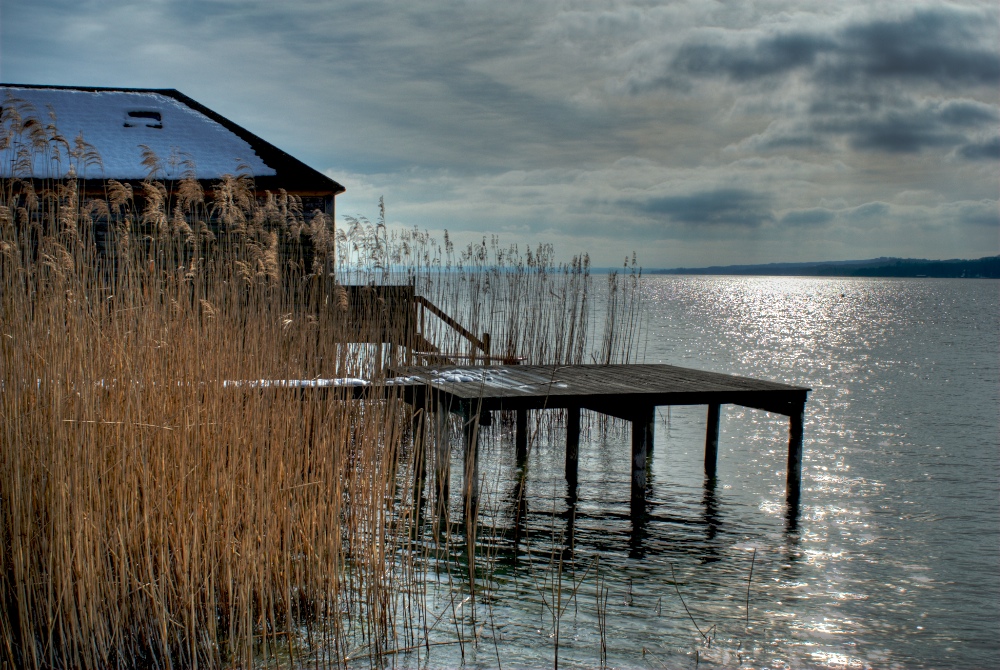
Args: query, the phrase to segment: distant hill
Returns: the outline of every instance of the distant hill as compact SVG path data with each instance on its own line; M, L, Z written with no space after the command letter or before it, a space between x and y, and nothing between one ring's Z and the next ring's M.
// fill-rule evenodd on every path
M752 265L715 266L702 268L679 268L646 270L648 274L736 275L787 276L897 277L970 278L1000 278L1000 255L971 260L959 259L945 260L909 259L884 257L865 260L835 261L804 263L776 263Z

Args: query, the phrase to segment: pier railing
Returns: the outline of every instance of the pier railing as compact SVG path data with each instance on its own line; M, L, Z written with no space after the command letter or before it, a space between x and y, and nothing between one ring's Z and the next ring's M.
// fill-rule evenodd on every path
M413 284L397 285L343 285L338 288L344 292L345 319L350 339L360 343L383 344L402 348L404 361L408 363L443 364L466 362L473 364L518 364L523 360L515 355L494 356L491 351L492 337L487 331L477 335L462 325L458 320L424 296L418 295ZM467 351L446 351L431 339L428 318L436 318L468 344Z

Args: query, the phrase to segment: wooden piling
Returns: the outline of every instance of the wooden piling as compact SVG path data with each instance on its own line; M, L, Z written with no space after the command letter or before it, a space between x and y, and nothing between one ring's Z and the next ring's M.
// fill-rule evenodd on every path
M637 411L632 420L632 462L631 495L634 512L637 504L642 505L645 501L646 483L647 457L649 446L653 441L655 411L655 407L647 407Z
M803 441L804 403L795 411L791 412L789 419L789 433L786 496L789 503L797 504L800 498L801 476Z
M516 414L515 439L516 445L516 461L518 467L522 467L526 464L527 458L527 445L528 441L527 428L527 410L523 409L517 409Z
M566 439L565 472L566 479L570 484L575 486L578 480L579 436L580 438L580 418L581 412L579 406L569 406L566 411Z
M704 463L706 477L710 479L714 479L716 475L720 418L720 404L711 402L708 406Z

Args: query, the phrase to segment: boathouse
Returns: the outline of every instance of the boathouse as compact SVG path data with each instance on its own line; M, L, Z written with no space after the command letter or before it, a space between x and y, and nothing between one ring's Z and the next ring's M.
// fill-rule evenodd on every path
M71 146L78 135L95 150L101 162L74 166L78 177L83 177L87 189L102 190L107 178L136 184L150 176L149 166L143 164L143 148L147 147L161 159L162 173L154 176L167 181L180 179L186 169L193 166L198 180L208 189L224 175L242 173L252 178L259 192L285 190L302 198L304 208L322 211L332 217L335 212L335 197L346 190L342 185L223 116L174 89L111 88L0 84L0 106L7 108L20 103L44 125L52 125ZM58 179L67 176L72 163L68 156L58 160L49 157L36 156L29 175L10 176Z
M335 197L346 190L342 185L227 118L174 89L152 89L0 84L0 159L0 177L29 180L39 184L72 176L79 182L83 197L105 197L109 179L130 185L138 198L144 180L153 179L175 189L184 176L194 176L206 193L210 195L225 174L249 177L258 200L282 191L294 197L307 217L317 211L327 215L331 228L335 217ZM100 248L104 242L102 231L96 231L96 241Z

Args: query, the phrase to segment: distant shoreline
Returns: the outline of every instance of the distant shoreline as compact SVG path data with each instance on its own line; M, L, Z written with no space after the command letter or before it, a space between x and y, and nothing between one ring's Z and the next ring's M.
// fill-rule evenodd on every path
M1000 256L990 256L977 259L962 259L940 260L890 258L885 257L865 260L835 261L804 263L776 263L748 265L715 266L699 268L645 269L644 274L665 275L663 274L773 276L860 277L957 278L1000 278Z

